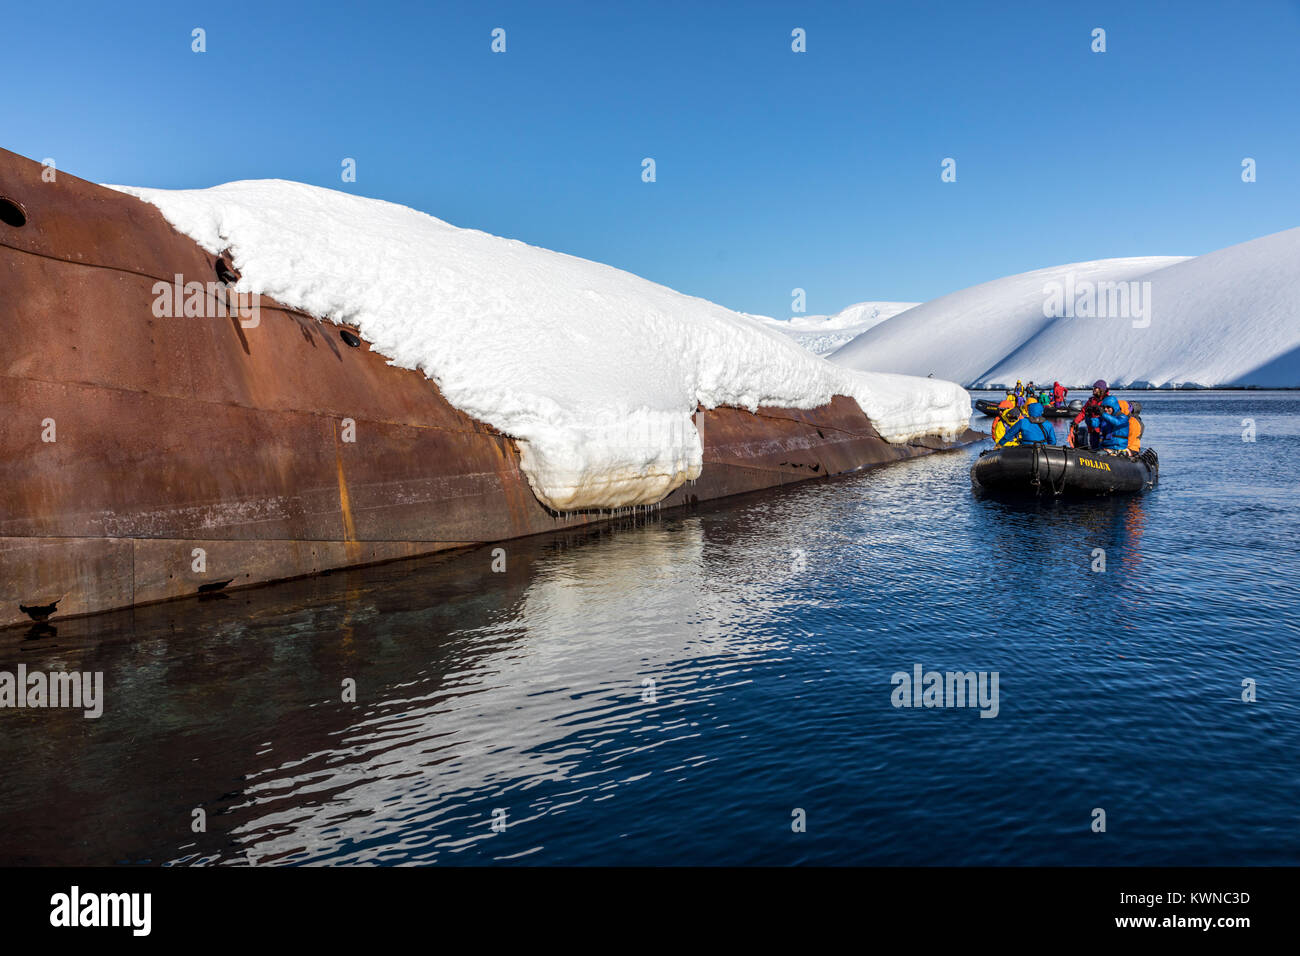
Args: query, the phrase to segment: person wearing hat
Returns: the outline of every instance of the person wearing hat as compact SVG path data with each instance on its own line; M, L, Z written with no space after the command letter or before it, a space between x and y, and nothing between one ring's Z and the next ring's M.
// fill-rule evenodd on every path
M1026 408L1026 414L1022 416L1006 429L1001 438L997 442L998 448L1016 444L1028 445L1037 444L1054 445L1055 432L1048 420L1043 417L1043 407L1035 400Z
M1009 444L1018 444L1018 439L1007 443L1002 440L1007 430L1011 427L1022 417L1020 409L1012 398L1009 403L1005 402L999 405L999 411L993 422L992 436L996 446L1004 447Z
M1127 451L1131 457L1137 457L1141 449L1141 438L1144 428L1140 415L1143 406L1138 402L1131 402L1128 424L1128 430Z
M1098 379L1093 385L1092 394L1082 409L1072 422L1070 428L1071 438L1075 435L1076 428L1086 422L1087 434L1087 447L1094 450L1101 445L1101 411L1102 403L1109 394L1108 386L1105 380Z
M1102 401L1098 418L1101 435L1101 449L1114 452L1127 452L1128 448L1130 416L1127 409L1121 407L1120 400L1108 394Z

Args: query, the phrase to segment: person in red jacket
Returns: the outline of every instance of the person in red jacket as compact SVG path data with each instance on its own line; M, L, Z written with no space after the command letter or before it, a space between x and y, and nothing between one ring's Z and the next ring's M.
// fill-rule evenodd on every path
M1053 405L1057 407L1061 407L1065 405L1065 401L1068 390L1058 381L1053 385Z
M1075 436L1076 430L1081 423L1086 423L1088 444L1088 448L1095 449L1100 447L1101 439L1100 421L1102 409L1102 404L1109 394L1107 383L1103 380L1099 380L1094 383L1092 394L1080 412L1074 419L1069 430L1071 439Z

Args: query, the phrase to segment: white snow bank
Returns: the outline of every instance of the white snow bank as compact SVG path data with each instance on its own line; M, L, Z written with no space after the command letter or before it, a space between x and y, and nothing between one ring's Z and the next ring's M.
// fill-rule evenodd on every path
M1073 263L1001 278L940 297L902 313L870 329L829 356L830 362L859 370L885 369L912 374L933 374L966 384L989 381L988 374L1024 343L1060 320L1044 316L1045 289L1050 283L1072 281L1076 287L1085 282L1127 281L1184 260L1177 257L1145 257ZM1062 377L1058 364L1010 378L1051 382ZM1090 383L1102 373L1085 376Z
M869 329L892 317L913 307L919 303L901 302L869 301L854 304L833 315L814 315L796 316L786 320L755 316L787 335L807 350L819 355L827 355Z
M968 393L951 382L855 372L831 365L751 318L603 265L448 224L407 207L292 182L264 179L189 191L113 187L156 205L171 224L213 254L228 250L242 275L237 290L263 294L318 317L353 324L394 366L422 370L454 406L518 440L522 467L540 501L557 511L654 503L701 472L703 447L691 417L697 405L817 407L839 394L855 398L884 438L899 443L927 433L953 437L966 427L970 412Z

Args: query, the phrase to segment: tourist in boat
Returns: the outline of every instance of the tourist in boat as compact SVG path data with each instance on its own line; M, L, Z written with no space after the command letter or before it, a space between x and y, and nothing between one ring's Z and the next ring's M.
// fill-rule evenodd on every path
M1128 446L1130 417L1126 402L1121 409L1121 401L1114 396L1107 395L1103 401L1098 418L1101 435L1101 448L1108 451L1119 452L1127 452Z
M1055 445L1055 433L1050 421L1044 418L1042 405L1035 401L1027 407L1026 412L1007 428L1001 439L996 443L1000 447L1007 447L1013 444L1032 445L1036 444Z
M1000 410L993 423L992 434L995 444L1005 447L1019 443L1019 439L1005 444L1001 441L1008 429L1014 425L1021 417L1021 413L1013 397L1009 396L1010 404L1004 403L1000 406Z
M1080 412L1072 421L1071 432L1073 438L1075 427L1084 424L1087 429L1087 438L1086 447L1093 449L1100 447L1101 433L1101 425L1100 416L1102 403L1109 394L1107 383L1103 380L1097 380L1093 386L1092 394ZM1076 441L1077 447L1085 447L1084 443Z
M1066 403L1066 397L1069 391L1057 380L1053 387L1052 402L1055 407L1064 407Z
M1138 401L1130 404L1130 412L1128 422L1128 431L1127 452L1132 457L1137 457L1141 450L1141 437L1144 430L1144 426L1140 416L1142 405Z
M995 419L995 426L1000 418L1004 425L1010 424L1010 420L1002 417L1008 413L1018 409L1019 405L1018 400L1013 392L1008 391L1005 398L998 404Z

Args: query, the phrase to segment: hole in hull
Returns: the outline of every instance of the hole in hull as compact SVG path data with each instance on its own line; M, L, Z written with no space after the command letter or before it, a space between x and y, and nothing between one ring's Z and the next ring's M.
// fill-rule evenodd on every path
M240 277L240 273L229 264L224 257L220 257L216 260L215 267L215 271L218 278L222 283L229 286L237 283Z
M25 225L27 220L25 212L18 203L0 195L0 221L9 226L17 228Z

